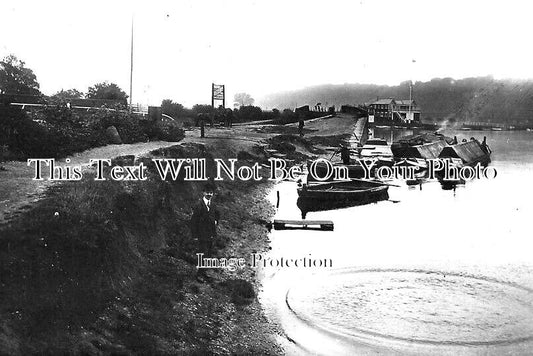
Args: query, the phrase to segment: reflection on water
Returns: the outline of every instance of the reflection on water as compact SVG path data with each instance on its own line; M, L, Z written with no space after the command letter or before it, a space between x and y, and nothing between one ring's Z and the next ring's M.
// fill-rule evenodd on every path
M485 135L493 152L491 165L497 169L497 178L471 181L451 191L442 190L437 180L412 187L401 181L393 182L400 187L388 187L389 199L372 204L325 211L308 212L308 219L332 220L336 226L333 232L305 231L273 231L271 235L271 256L332 258L334 270L327 271L308 269L264 269L264 290L260 297L270 317L280 321L287 335L305 350L325 354L397 353L426 354L529 354L533 346L533 297L533 243L530 220L533 215L533 132L482 132L468 131L467 136L481 137ZM296 184L285 182L275 188L280 191L281 200L276 219L298 219ZM460 132L443 133L463 139Z
M389 197L386 190L370 197L359 197L355 199L346 199L332 200L320 201L299 197L297 200L296 205L300 210L302 219L305 219L307 217L307 213L311 212L332 210L336 209L352 207L374 203L381 201L387 200Z

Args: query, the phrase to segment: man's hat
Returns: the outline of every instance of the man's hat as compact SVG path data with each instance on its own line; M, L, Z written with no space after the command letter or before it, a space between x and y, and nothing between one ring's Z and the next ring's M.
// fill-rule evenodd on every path
M214 192L216 189L216 187L214 183L208 182L210 183L206 183L203 188L203 192Z

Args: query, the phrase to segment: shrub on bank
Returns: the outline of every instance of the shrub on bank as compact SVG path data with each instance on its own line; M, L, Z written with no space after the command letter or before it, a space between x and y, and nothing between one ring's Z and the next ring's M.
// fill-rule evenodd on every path
M84 111L71 110L64 106L50 106L39 108L27 113L18 108L0 104L0 142L2 142L2 156L0 160L17 159L25 159L29 157L61 157L110 143L105 130L111 126L115 127L123 143L131 143L157 140L180 141L184 136L183 130L173 123L154 122L126 112L112 109Z
M0 105L0 147L1 151L0 161L18 159L20 155L19 151L23 148L29 148L35 146L35 150L39 151L42 147L37 147L37 142L31 142L36 138L46 134L45 130L38 125L38 124L27 119L20 109L6 105Z
M150 140L160 140L173 142L177 142L184 138L184 132L181 128L178 123L170 121L172 122L161 122L155 123L149 122L145 122L146 127L147 125L146 132L149 133Z
M16 343L20 354L78 354L78 347L90 346L88 354L110 353L177 354L191 354L190 350L202 350L203 354L210 354L223 337L229 338L239 323L234 305L247 305L255 301L254 285L241 280L232 280L223 286L195 283L195 255L197 247L190 234L189 225L191 209L201 196L202 183L182 181L162 181L153 174L144 182L111 181L96 182L88 175L80 182L67 182L53 187L36 206L0 228L0 284L5 292L0 307L0 315L4 321L0 333L0 339L8 337ZM246 244L254 243L248 228L258 224L266 209L254 210L256 203L251 190L253 182L232 181L218 185L216 200L222 215L219 238L221 246L234 239L251 238ZM151 154L177 158L190 157L207 158L211 164L214 158L200 145L190 145L157 150ZM125 156L115 160L113 164L130 164L134 157ZM0 344L0 354L5 353L6 347ZM243 354L230 349L232 354ZM152 161L146 158L145 165Z

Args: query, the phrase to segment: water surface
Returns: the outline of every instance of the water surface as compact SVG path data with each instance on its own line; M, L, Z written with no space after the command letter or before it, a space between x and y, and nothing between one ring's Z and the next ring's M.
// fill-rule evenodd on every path
M286 333L299 346L290 353L347 354L359 353L444 354L530 354L533 344L533 240L531 230L533 184L533 132L519 131L479 131L457 132L443 132L461 139L473 136L481 140L485 135L493 153L491 164L499 173L495 179L470 181L454 190L443 190L437 181L409 187L402 181L392 182L400 187L389 187L389 201L337 210L307 213L308 220L332 220L336 226L333 232L288 230L271 232L271 257L332 259L334 268L266 268L262 270L264 277L264 290L261 297L270 317L281 323ZM275 218L300 219L300 213L296 206L296 185L285 181L277 186L282 200ZM391 132L375 130L374 136L390 139ZM406 130L399 130L391 135L411 134Z

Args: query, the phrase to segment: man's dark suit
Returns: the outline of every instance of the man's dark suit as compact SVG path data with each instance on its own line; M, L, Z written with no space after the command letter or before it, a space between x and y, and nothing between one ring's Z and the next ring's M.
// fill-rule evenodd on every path
M191 220L191 230L193 238L198 239L199 243L200 253L204 253L206 257L212 256L213 241L216 236L216 225L220 217L219 211L214 203L210 203L210 209L208 210L203 198L193 208L193 212Z

